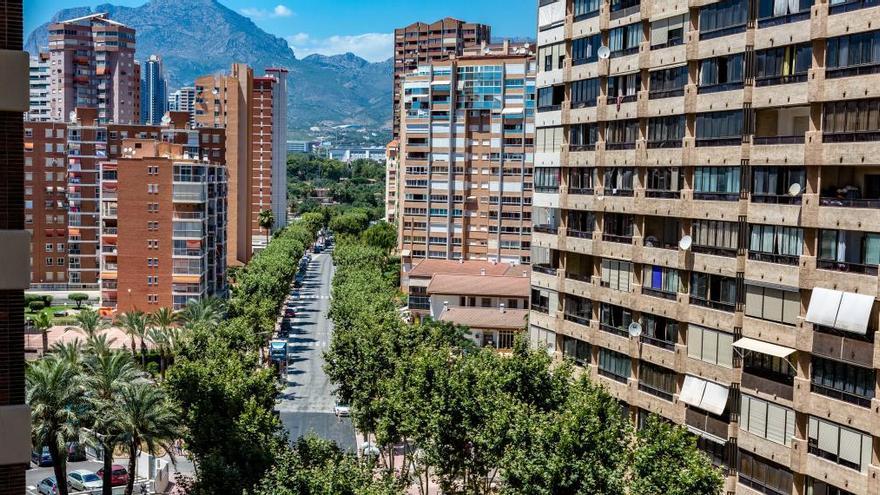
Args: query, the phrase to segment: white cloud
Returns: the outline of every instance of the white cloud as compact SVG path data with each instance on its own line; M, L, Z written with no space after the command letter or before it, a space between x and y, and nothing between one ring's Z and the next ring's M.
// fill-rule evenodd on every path
M306 33L299 33L285 37L299 59L312 54L333 55L351 52L371 62L383 61L393 56L393 33L366 33L355 35L336 35L325 38L314 38Z
M240 13L253 19L264 19L271 18L290 17L295 13L289 8L283 4L279 4L270 11L264 9L254 8L246 8L240 9Z

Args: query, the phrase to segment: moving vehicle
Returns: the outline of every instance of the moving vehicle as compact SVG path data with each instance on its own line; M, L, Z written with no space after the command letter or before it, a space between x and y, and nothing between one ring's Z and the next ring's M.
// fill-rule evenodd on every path
M101 490L103 483L100 477L95 473L91 471L82 469L69 472L67 476L70 490L73 491L81 491L95 495L101 494Z
M53 466L53 463L48 447L42 447L42 449L37 450L33 450L31 456L31 461L39 467Z
M346 417L350 416L351 411L350 406L343 404L339 402L336 402L334 408L334 414L338 417Z
M121 465L113 464L111 468L110 482L111 486L122 486L127 484L129 475L126 468ZM104 478L103 471L103 467L95 473L103 480Z
M37 490L40 495L57 495L58 491L57 482L55 476L52 476L42 479L37 486Z

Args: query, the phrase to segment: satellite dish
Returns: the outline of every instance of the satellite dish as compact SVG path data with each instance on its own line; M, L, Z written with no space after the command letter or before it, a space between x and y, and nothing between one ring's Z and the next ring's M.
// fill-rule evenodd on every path
M72 110L69 114L69 118L70 122L75 123L76 123L77 119L77 114L75 110Z
M679 248L684 251L688 251L691 247L692 243L692 239L691 236L687 235L683 237L682 238L679 243Z
M628 332L630 336L636 338L640 336L642 332L642 326L637 322L632 322L628 327Z
M802 187L799 183L795 183L790 186L788 190L788 194L793 197L795 197L799 195L802 191Z
M524 46L527 50L528 49L532 46L528 42L524 44Z
M161 118L161 122L163 125L167 125L171 123L171 119L169 115L167 114L166 114Z
M602 45L604 46L600 46L597 52L598 58L603 59L608 59L610 56L610 49L606 46Z

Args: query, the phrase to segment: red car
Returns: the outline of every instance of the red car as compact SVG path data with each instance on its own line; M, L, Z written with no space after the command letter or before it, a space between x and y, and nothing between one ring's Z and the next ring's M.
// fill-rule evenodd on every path
M284 314L284 316L288 318L292 318L295 317L295 310L291 308L286 308Z
M111 480L110 482L111 486L122 486L127 484L128 480L128 476L127 470L124 466L120 465L113 464L111 470ZM103 479L103 468L97 471L97 476Z

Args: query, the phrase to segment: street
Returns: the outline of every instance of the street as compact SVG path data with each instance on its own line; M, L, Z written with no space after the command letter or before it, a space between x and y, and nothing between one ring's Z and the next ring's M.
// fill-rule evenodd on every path
M294 291L293 301L296 314L295 318L285 318L290 330L288 341L289 364L286 376L286 383L277 406L281 420L292 441L311 432L319 437L335 441L340 447L354 451L356 447L355 433L349 418L338 418L334 413L335 400L329 380L323 369L324 362L323 353L330 345L332 325L326 316L329 308L333 267L331 255L326 252L313 255L301 287Z

